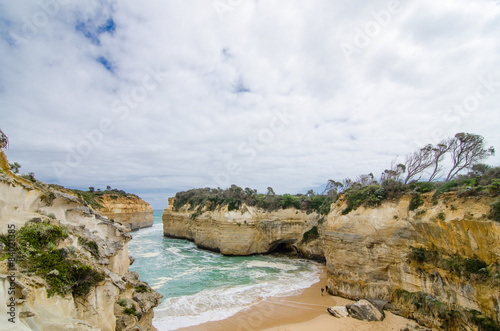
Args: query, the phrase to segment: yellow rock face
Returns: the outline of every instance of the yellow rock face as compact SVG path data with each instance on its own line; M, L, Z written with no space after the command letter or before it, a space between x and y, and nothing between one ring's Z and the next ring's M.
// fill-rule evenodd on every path
M361 207L345 215L341 213L346 207L346 202L342 199L333 204L328 218L324 236L325 254L329 276L328 285L335 294L354 299L366 297L391 300L395 291L400 289L410 292L424 292L444 303L448 304L451 309L460 308L481 311L498 323L500 307L499 289L490 283L472 282L427 263L418 263L409 259L411 247L419 247L429 250L437 250L450 257L458 255L464 258L477 258L489 264L500 262L500 224L487 219L493 197L483 197L458 198L454 193L447 193L440 197L437 203L432 201L432 194L422 195L423 205L416 210L409 211L410 196L406 196L396 202L386 202L376 208L367 208Z
M188 206L184 206L178 211L173 210L174 199L170 198L168 207L164 210L163 219L164 235L168 236L193 240L198 247L218 251L226 255L247 255L259 253L266 253L272 251L281 244L296 244L302 240L303 233L318 224L319 215L315 213L308 214L293 208L269 212L253 207L245 206L235 211L228 211L226 207L213 211L207 211L193 219L192 215L195 211L190 211Z
M146 293L138 293L135 288L140 282L136 273L129 271L130 260L128 253L127 244L131 237L128 228L115 222L111 222L85 205L75 196L49 188L45 183L31 183L8 171L0 175L0 235L8 235L8 229L20 230L27 222L46 223L66 228L70 235L57 246L73 252L79 261L105 274L104 280L91 288L89 294L76 298L69 292L64 297L60 295L47 296L48 285L43 278L20 268L16 260L16 270L9 269L6 258L0 262L0 314L5 317L9 309L8 304L15 301L15 325L3 317L0 321L0 330L104 330L109 331L130 329L156 330L152 325L153 307L160 304L161 295L152 290ZM134 316L127 327L117 326L117 319L124 317L123 308L116 303L120 298L138 298L137 307L144 316L139 320ZM93 254L80 243L81 237L94 242L98 248L98 254ZM0 149L0 165L9 164ZM15 281L8 277L15 275Z
M152 226L154 220L153 211L150 204L137 197L131 196L119 196L116 198L112 198L112 195L102 195L102 199L99 203L104 207L97 210L100 212L100 213L109 218L119 222L133 230L146 227Z

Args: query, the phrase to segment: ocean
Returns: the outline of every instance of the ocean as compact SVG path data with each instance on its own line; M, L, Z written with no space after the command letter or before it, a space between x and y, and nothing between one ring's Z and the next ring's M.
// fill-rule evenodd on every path
M162 210L154 210L155 221L152 227L138 230L131 233L133 238L129 243L129 253L135 260L129 270L138 272L141 280L146 281L155 290L164 296L160 305L154 309L155 317L152 324L161 331L174 330L182 327L193 326L206 322L224 319L247 307L258 303L270 297L291 295L319 281L320 266L312 261L301 259L294 259L283 256L257 255L241 257L231 257L199 249L190 241L163 237Z

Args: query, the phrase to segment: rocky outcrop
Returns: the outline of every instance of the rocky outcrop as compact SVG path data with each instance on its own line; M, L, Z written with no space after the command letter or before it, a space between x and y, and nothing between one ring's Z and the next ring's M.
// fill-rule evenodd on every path
M427 326L438 327L458 323L462 327L477 318L477 314L490 318L498 325L500 318L500 296L497 265L500 261L500 224L487 219L493 198L484 195L473 197L459 197L454 193L446 193L435 201L430 193L420 196L422 203L416 210L410 210L411 195L405 196L398 201L386 202L375 208L360 208L344 215L347 204L342 198L332 205L332 209L328 216L324 236L329 292L355 300L367 297L385 299L392 302L394 312L416 319ZM489 266L474 273L467 269L473 264ZM443 320L447 315L455 321Z
M21 330L155 330L151 323L153 312L152 308L160 303L161 296L144 283L138 280L137 274L129 272L130 259L128 255L127 244L131 237L128 233L129 229L100 215L72 195L53 190L44 183L37 181L23 180L5 169L0 176L0 235L10 239L7 245L3 245L4 252L12 247L13 260L5 259L0 262L0 313L4 318L0 319L0 329ZM41 226L62 229L65 234L64 239L52 248L63 256L70 255L82 266L83 271L93 270L102 275L102 279L78 295L74 293L48 295L50 288L47 277L56 277L64 271L55 269L46 274L37 273L28 265L19 264L18 256L22 247L16 246L14 234L27 225ZM127 299L128 312L120 303ZM5 155L0 150L0 158L6 163ZM12 316L14 322L8 321L7 316ZM76 265L66 265L70 269Z
M347 213L348 204L343 195L332 205L324 223L320 215L290 208L271 212L243 205L239 210L228 211L226 206L213 211L192 209L188 205L177 210L173 209L174 200L169 198L169 206L163 213L164 235L193 240L198 247L214 250L230 255L244 255L270 252L282 245L287 245L304 256L327 261L329 293L356 300L367 298L374 298L391 302L387 308L393 312L416 320L421 324L431 327L453 329L467 329L498 327L500 316L500 224L488 219L492 204L497 198L483 193L471 196L460 196L455 192L447 192L435 200L432 193L421 194L417 197L410 193L396 200L383 202L377 207L360 207ZM307 234L312 234L308 240L304 240Z
M346 305L346 309L350 316L359 320L368 321L382 321L385 317L383 310L379 308L374 304L368 300L363 299L351 304Z
M152 207L145 201L134 195L128 195L122 196L111 194L100 195L99 205L103 206L97 209L100 213L109 218L119 222L133 230L152 226L154 219Z
M198 247L220 252L226 255L246 255L271 252L280 247L286 246L311 257L323 257L322 246L317 238L312 239L310 245L303 242L304 233L318 225L321 216L315 213L308 214L303 211L292 208L269 211L244 205L238 210L228 211L227 205L213 211L205 210L197 216L187 205L177 210L173 210L174 199L170 198L168 207L163 212L163 227L165 236L192 240Z

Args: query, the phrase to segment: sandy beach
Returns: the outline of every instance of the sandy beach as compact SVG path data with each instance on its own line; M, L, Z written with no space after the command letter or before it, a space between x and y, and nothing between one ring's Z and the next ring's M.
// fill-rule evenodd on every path
M350 318L339 319L332 316L326 311L326 307L349 304L353 301L327 294L321 295L321 289L326 283L326 268L322 268L320 281L305 289L296 295L285 297L278 297L270 298L258 304L243 310L229 318L219 321L209 322L192 327L177 329L184 331L298 331L314 330L318 331L325 330L334 331L365 330L373 331L402 330L410 324L415 326L415 322L387 312L383 322L365 322Z

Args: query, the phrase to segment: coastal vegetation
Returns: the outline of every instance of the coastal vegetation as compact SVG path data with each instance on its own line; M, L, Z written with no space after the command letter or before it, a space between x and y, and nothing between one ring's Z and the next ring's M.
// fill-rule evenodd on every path
M119 197L132 198L139 198L137 195L125 192L124 190L113 189L108 185L105 190L97 189L91 187L86 191L75 189L67 189L62 186L54 184L50 184L49 186L60 191L66 192L70 192L80 198L93 208L98 209L103 207L101 204L105 195L114 200L118 199Z
M396 200L405 194L412 194L409 210L417 210L423 202L419 195L434 191L433 199L437 199L444 192L456 191L459 197L490 194L497 197L500 193L500 167L493 167L479 162L496 153L493 147L485 148L483 136L467 133L457 133L454 138L445 139L435 146L431 145L426 146L406 155L403 163L398 163L394 159L389 169L384 170L378 181L372 173L358 176L355 180L348 178L341 181L329 180L325 190L329 196L337 196L340 192L345 196L347 207L341 212L345 215L361 206L368 207L376 207L386 200ZM444 159L446 155L450 156L449 164L450 169L444 178ZM497 220L499 213L495 208L500 208L496 203L492 208L491 219ZM460 174L465 170L469 171L465 174ZM421 180L425 175L427 180Z
M43 278L47 283L49 296L56 294L64 296L69 293L75 296L84 296L88 294L93 286L104 280L104 274L81 261L76 254L76 250L72 246L59 248L59 244L70 236L68 228L45 223L33 223L29 222L16 233L16 251L19 264L24 270L35 274ZM4 237L0 239L6 244Z
M330 205L333 199L330 195L316 194L311 190L306 194L301 194L293 195L289 194L279 195L275 193L273 189L269 186L267 194L258 194L257 190L248 188L243 189L233 184L230 188L224 190L219 188L215 189L209 188L194 189L177 193L175 197L174 209L178 210L185 205L189 205L189 210L194 211L193 217L200 215L205 208L212 211L226 205L229 211L237 210L244 204L248 206L254 206L269 211L288 208L292 207L309 212L317 212L321 214L327 214L330 210Z
M196 218L206 210L212 211L226 205L229 211L238 210L243 204L260 208L269 211L291 207L309 212L315 212L325 215L329 212L331 203L336 201L341 193L346 201L346 207L341 213L345 215L360 207L377 207L385 200L396 200L407 193L412 195L409 208L412 211L417 209L424 203L420 195L434 191L433 198L436 199L445 192L456 191L459 197L485 195L499 196L500 192L500 167L493 167L479 162L496 153L493 147L486 147L483 136L470 133L458 133L452 138L445 139L435 146L430 144L404 156L403 163L392 162L390 168L383 171L379 180L371 173L358 176L355 180L347 178L341 181L329 180L323 192L318 194L311 190L306 194L287 194L279 195L269 186L266 194L259 193L253 189L240 187L233 185L225 190L220 188L208 188L194 189L177 193L175 197L174 209L178 210L185 205L189 205L189 210L193 211L192 218ZM493 204L489 218L500 222L500 200ZM87 194L82 196L92 202L91 197ZM449 168L445 173L444 164L448 164ZM449 156L449 163L445 162L445 156ZM465 170L469 171L465 174L461 174ZM426 180L421 180L425 176Z
M398 303L398 313L405 311L406 316L413 318L422 323L432 320L436 320L440 321L441 329L448 330L462 330L464 325L475 326L475 330L488 331L499 331L500 329L491 318L486 317L477 310L453 309L447 304L424 292L409 292L402 289L396 289L393 293L392 303Z
M408 256L409 260L421 265L428 265L445 271L453 274L464 281L485 282L493 282L497 285L500 285L500 265L496 264L489 265L485 262L477 258L465 258L459 255L453 255L449 256L443 252L436 249L437 248L429 249L418 247L411 247L410 252Z

